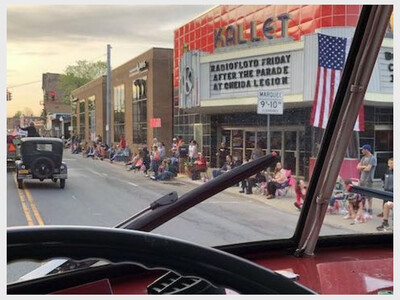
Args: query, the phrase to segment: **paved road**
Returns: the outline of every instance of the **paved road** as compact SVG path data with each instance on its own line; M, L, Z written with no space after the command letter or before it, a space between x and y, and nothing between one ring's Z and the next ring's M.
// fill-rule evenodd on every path
M127 172L123 164L84 158L80 155L73 155L66 151L63 159L68 165L69 178L67 180L65 189L60 189L56 182L32 180L24 182L24 190L17 190L13 172L7 174L7 226L34 225L87 225L112 227L139 211L147 207L151 202L172 191L176 191L180 196L203 182L197 181L193 182L186 177L180 177L169 182L159 182L153 181L139 173ZM239 193L239 187L233 187L207 200L158 228L154 232L188 240L210 246L261 240L288 238L293 234L300 213L293 205L294 199L290 196L269 200L260 195L244 195ZM369 223L365 224L349 225L349 220L343 220L342 216L327 216L325 225L322 229L322 234L339 234L363 231L374 231L379 221L374 219ZM38 264L25 264L21 267L8 268L8 281L14 280Z

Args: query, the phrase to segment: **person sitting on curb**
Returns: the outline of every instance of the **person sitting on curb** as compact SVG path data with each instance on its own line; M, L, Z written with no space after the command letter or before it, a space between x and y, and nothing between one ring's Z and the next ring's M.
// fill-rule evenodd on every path
M376 230L381 231L386 231L390 229L388 221L390 212L393 208L393 203L392 201L388 201L384 204L383 211L383 221L381 225L377 227L376 226Z
M354 219L354 222L352 224L358 223L362 223L366 221L363 215L365 204L365 199L366 198L361 195L356 193L349 192L347 193L348 207L348 214L344 215L344 219ZM346 186L346 191L348 191L351 184L352 184L352 180L347 178L344 182Z
M217 170L213 170L212 175L213 173L213 178L215 178L223 174L224 173L229 171L234 168L234 163L233 165L232 157L231 155L227 155L226 158L226 160L224 164L221 168Z
M126 163L125 162L125 166L127 166L127 171L130 171L136 168L136 165L139 159L140 159L140 155L135 153L136 154L134 154L132 159Z
M296 181L295 190L296 197L296 201L294 204L296 208L301 209L303 204L304 199L307 191L307 187L302 179Z
M86 155L86 157L92 157L92 159L94 159L96 148L96 146L94 142L87 148Z
M382 178L383 184L383 190L389 192L393 192L393 158L389 158L387 162L387 165L388 167L384 174ZM377 217L383 217L384 206L387 201L388 200L384 200L382 204L382 212L377 215Z
M202 172L206 172L207 168L207 162L202 153L198 152L197 158L196 159L193 164L193 166L191 170L192 176L192 180L196 180L200 179L200 173Z
M266 197L268 199L276 198L275 197L276 190L282 188L285 183L287 182L288 178L287 178L285 169L283 169L281 162L277 162L274 171L267 184L267 191L268 193Z
M166 159L162 162L165 162L165 168L163 172L158 174L159 175L155 176L154 175L150 177L153 180L161 180L159 181L169 180L177 176L178 171L177 167L173 164L171 163L171 159L167 158L169 159Z
M340 175L337 178L333 192L327 209L327 213L331 214L335 212L335 211L338 212L340 206L336 204L339 204L338 200L339 201L343 201L345 196L344 189L345 184L343 180Z

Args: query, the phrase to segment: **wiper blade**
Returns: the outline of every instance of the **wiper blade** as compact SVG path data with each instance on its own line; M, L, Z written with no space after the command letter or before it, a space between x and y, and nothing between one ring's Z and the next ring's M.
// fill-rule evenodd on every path
M164 203L164 205L159 205L155 204L157 209L153 209L151 206L140 212L122 223L124 229L128 229L144 231L150 231L161 225L190 208L241 181L275 164L278 160L276 152L270 154L237 167L203 184L180 197L177 201L173 201L161 198L158 203Z
M153 210L159 207L171 204L177 201L178 200L178 196L176 192L175 191L163 196L157 200L151 203L150 206L137 213L126 220L116 225L115 228L126 228L126 225L129 224L135 219L142 215L151 210Z
M381 199L387 201L393 201L393 192L384 191L366 187L359 186L349 185L348 191L351 192L361 194L367 196L372 196L372 197Z

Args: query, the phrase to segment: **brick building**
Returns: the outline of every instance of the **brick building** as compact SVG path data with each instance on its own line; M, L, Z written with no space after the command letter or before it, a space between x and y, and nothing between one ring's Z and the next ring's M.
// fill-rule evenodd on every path
M172 105L173 49L152 48L111 71L111 122L109 126L111 143L118 143L121 135L125 136L128 146L135 151L144 145L151 146L154 137L165 143L168 148L172 139L173 129L173 109ZM72 92L72 126L74 131L82 135L85 142L93 140L97 135L101 135L104 141L106 140L107 111L106 104L106 75L92 81ZM153 127L157 123L161 127Z

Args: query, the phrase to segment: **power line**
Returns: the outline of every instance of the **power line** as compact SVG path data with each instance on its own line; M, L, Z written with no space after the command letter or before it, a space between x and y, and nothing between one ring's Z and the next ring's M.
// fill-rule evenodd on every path
M6 87L9 89L23 86L24 86L37 83L42 82L42 80L37 80L39 81L35 81L24 83L11 86ZM107 55L108 54L103 54L90 60L86 60L89 62L92 62L98 59Z
M32 84L42 82L41 80L37 81L36 81L24 83L20 84L7 87L8 89L9 87L9 89L23 86Z

